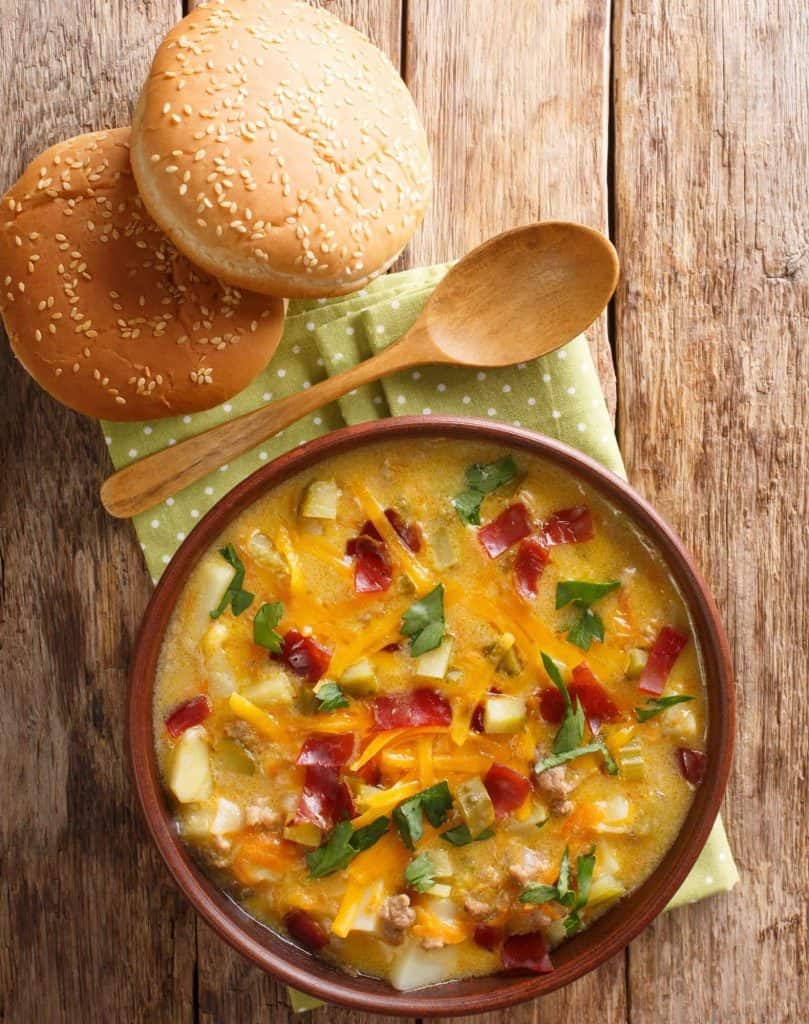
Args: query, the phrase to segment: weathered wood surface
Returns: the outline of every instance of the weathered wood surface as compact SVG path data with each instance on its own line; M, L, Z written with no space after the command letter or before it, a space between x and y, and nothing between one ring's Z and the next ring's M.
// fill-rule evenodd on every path
M807 803L802 797L809 754L807 707L799 689L807 677L809 468L807 464L809 127L804 69L809 53L809 16L802 0L614 0L507 0L484 6L453 0L320 0L364 31L400 65L427 123L435 158L437 202L404 258L405 266L455 257L492 232L538 217L572 217L605 228L610 207L625 273L615 308L619 430L631 477L681 531L698 556L726 616L742 685L738 751L727 815L746 890L663 918L622 956L559 996L485 1020L487 1024L599 1020L599 1024L798 1024L807 1004ZM193 1024L275 1024L290 1018L281 988L247 965L198 922L173 890L136 817L123 766L123 703L127 655L150 587L131 528L104 517L95 495L109 463L96 426L58 407L31 384L0 344L0 869L7 890L0 904L0 1021L16 1024L128 1021ZM41 148L60 137L126 121L155 44L180 13L180 0L0 0L1 190ZM608 399L615 393L605 324L590 331ZM312 1023L369 1024L370 1018L331 1009L313 1014Z
M734 653L740 696L735 764L725 815L743 879L737 892L665 917L630 947L628 976L632 1024L720 1022L791 1024L807 1020L809 987L809 861L809 804L805 797L809 748L809 706L806 699L809 554L809 344L809 99L805 70L809 49L809 9L803 0L727 0L716 2L619 0L615 14L615 233L625 272L616 303L619 435L633 481L673 523L697 557L724 613Z

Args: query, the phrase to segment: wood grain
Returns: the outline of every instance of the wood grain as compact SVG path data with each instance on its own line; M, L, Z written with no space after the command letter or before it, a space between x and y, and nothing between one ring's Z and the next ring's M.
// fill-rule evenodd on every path
M455 0L408 0L405 77L426 124L434 161L435 196L432 208L404 257L408 267L458 258L486 238L508 228L539 219L577 219L606 233L608 219L607 148L610 0L501 0L473 18L469 4ZM587 332L610 410L614 410L615 381L605 315Z
M103 516L92 496L110 463L97 424L77 416L45 396L14 362L4 338L0 344L0 681L3 711L0 721L0 861L5 892L0 904L0 1020L10 1024L130 1021L188 1022L193 1002L194 917L168 883L137 819L123 760L125 682L129 648L151 586L130 529ZM29 158L57 139L95 128L126 123L132 98L147 68L154 42L179 13L179 3L108 3L103 0L56 0L36 3L3 1L0 46L0 109L6 114L0 151L0 192L16 178Z
M619 1L615 27L616 107L615 198L617 243L626 271L616 304L620 437L631 478L679 530L702 565L727 620L740 686L737 752L726 817L743 879L735 893L665 917L630 947L631 1023L793 1024L806 1019L809 973L807 922L809 805L804 797L809 749L809 715L806 697L809 555L809 408L809 237L809 106L804 69L809 50L809 12L803 0L731 0L697 5L688 0Z

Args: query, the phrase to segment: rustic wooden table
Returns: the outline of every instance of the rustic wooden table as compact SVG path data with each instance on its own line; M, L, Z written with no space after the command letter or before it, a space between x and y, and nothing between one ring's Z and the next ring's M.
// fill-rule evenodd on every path
M665 513L695 553L725 614L741 686L737 753L725 813L743 879L735 893L667 915L611 962L562 993L507 1014L513 1024L570 1020L603 1024L798 1024L807 1020L809 851L807 654L809 555L809 343L809 99L809 6L802 0L334 0L326 5L363 30L399 65L428 124L438 186L433 210L406 254L408 266L457 256L494 231L542 217L575 218L611 232L622 258L623 276L611 313L590 334L632 482ZM4 894L0 904L0 1020L15 1024L142 1021L242 1024L288 1020L284 991L229 950L197 919L173 889L137 818L123 763L123 712L127 657L150 587L132 528L103 514L96 492L110 464L98 427L46 398L0 345L0 688L0 849ZM180 0L0 0L1 191L44 146L76 132L126 123L158 39L182 14ZM328 1009L309 1019L360 1024L360 1015Z

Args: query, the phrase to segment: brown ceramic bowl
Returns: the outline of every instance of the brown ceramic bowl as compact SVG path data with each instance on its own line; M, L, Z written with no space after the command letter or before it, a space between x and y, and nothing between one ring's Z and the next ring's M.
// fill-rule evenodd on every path
M210 926L246 958L284 982L324 1000L358 1010L415 1017L449 1016L497 1010L540 996L574 981L621 950L662 911L692 868L716 818L730 769L735 698L731 662L726 639L713 599L680 542L652 508L623 481L572 448L538 434L489 421L454 418L413 418L385 419L347 428L303 445L253 473L212 508L183 543L163 575L148 606L137 641L130 676L128 735L131 767L139 800L150 832L175 882ZM708 769L679 835L657 869L640 888L578 936L564 943L554 954L555 971L544 975L503 975L463 980L403 993L376 979L346 975L292 944L246 914L202 872L180 840L161 784L153 745L152 698L154 676L165 631L176 602L193 567L229 522L278 483L322 460L358 446L389 440L428 436L487 441L531 451L567 469L627 514L662 552L690 610L703 659L709 710Z

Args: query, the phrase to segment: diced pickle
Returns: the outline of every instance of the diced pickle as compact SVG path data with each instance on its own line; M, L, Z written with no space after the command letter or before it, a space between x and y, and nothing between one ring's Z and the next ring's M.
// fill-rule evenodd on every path
M520 697L501 695L493 695L486 698L484 709L484 732L492 734L501 734L516 733L524 726L526 719L526 701Z
M510 676L518 675L521 670L522 666L514 635L507 632L500 635L496 641L486 651L487 656L495 665L498 670Z
M214 749L212 761L216 771L229 772L246 775L252 775L255 770L255 764L252 758L245 748L239 742L224 737L218 741Z
M613 876L609 874L604 874L594 880L591 887L589 895L588 905L594 905L619 898L625 894L626 890L625 886Z
M283 669L271 664L266 667L264 676L258 681L242 688L241 694L253 703L263 707L278 704L291 704L295 694L295 687L292 681Z
M628 679L635 679L639 678L645 666L648 659L648 652L640 648L632 648L628 654L625 672Z
M300 514L303 518L332 520L336 519L339 499L341 495L341 491L334 480L314 480L306 488L301 505Z
M420 656L416 663L416 673L420 678L435 679L442 679L446 676L453 648L453 638L446 637L438 647Z
M322 841L322 831L316 825L306 822L287 825L284 829L283 835L286 840L308 848L316 848L320 846Z
M446 899L450 897L452 893L452 889L450 885L436 882L431 887L429 891L430 895Z
M471 835L475 837L492 825L495 820L495 813L492 801L481 778L476 776L461 783L455 790L455 797L462 815Z
M432 863L434 877L441 879L445 879L451 877L454 872L452 860L448 852L440 847L429 851L430 859Z
M339 681L340 686L343 692L355 697L362 697L376 693L379 687L377 678L371 662L367 659L362 660L348 667L342 674Z
M431 540L431 548L434 564L437 569L442 570L450 568L458 563L458 555L446 527L440 526L435 532Z
M288 576L289 569L285 559L276 549L269 537L260 530L256 530L249 537L246 544L246 550L253 560L263 567L272 570L282 576Z
M644 756L641 741L636 734L631 740L616 749L614 755L621 777L630 780L636 780L643 779L645 774Z

